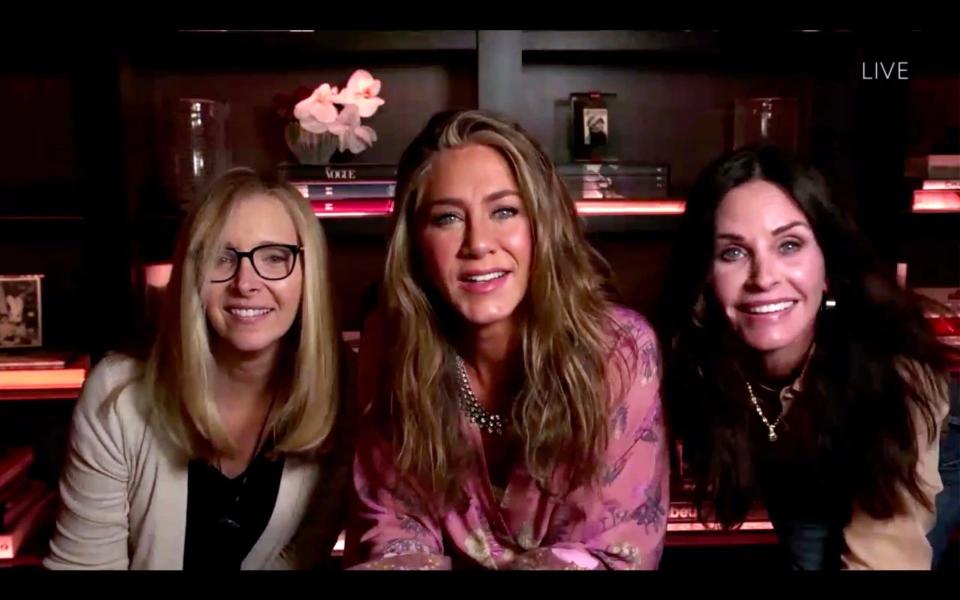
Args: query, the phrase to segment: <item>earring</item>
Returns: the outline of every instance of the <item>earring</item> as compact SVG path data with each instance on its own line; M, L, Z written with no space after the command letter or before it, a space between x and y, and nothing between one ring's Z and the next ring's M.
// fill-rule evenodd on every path
M836 308L837 304L836 300L825 292L822 299L821 308L823 310L832 310Z

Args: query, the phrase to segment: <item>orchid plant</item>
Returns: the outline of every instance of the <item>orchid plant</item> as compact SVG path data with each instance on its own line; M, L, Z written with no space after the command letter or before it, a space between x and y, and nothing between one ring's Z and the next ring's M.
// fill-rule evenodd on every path
M296 104L293 114L299 123L299 128L306 132L328 138L335 136L340 153L349 150L356 155L372 146L377 139L377 134L371 127L361 124L361 119L371 117L386 101L378 96L381 86L381 81L374 78L367 70L359 69L351 75L345 87L341 90L326 83L321 84L306 98ZM314 136L297 135L298 140L302 143L304 137L309 138ZM342 107L339 111L337 105Z

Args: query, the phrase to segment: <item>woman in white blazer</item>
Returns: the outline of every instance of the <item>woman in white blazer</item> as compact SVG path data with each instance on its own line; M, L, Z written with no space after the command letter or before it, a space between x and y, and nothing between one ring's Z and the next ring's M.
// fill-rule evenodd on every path
M233 169L220 178L187 217L177 245L162 318L149 357L142 361L123 355L109 355L92 370L74 412L68 455L60 482L62 504L45 566L51 568L227 570L318 567L324 564L343 525L350 456L341 413L338 348L332 315L325 237L306 200L288 184L269 185L249 169Z

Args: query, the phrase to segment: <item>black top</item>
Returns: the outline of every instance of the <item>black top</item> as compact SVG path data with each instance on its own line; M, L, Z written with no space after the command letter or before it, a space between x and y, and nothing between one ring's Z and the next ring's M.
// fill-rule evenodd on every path
M269 460L261 453L251 462L243 473L232 479L223 475L217 467L201 460L191 460L188 470L188 497L183 570L239 570L242 562L263 532L274 510L283 470L284 459Z
M768 430L755 415L751 415L751 443L754 447L756 486L791 567L795 569L834 570L841 568L841 554L843 550L843 529L850 516L850 502L836 493L841 487L835 479L842 475L834 471L832 461L810 442L811 416L800 397L795 397L792 406L777 429L778 439L772 443L768 438ZM756 389L764 413L772 423L779 414L781 408L779 395Z

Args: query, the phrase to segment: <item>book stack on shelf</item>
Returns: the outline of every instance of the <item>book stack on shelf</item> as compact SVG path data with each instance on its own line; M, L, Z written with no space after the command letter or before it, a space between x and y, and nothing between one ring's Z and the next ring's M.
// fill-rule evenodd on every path
M580 215L627 214L678 214L684 211L684 201L670 198L670 167L664 164L617 163L578 163L559 165L557 171L577 205Z
M667 517L667 531L671 533L704 532L714 533L722 531L719 523L708 521L702 521L693 500L694 488L694 483L689 473L689 468L683 456L683 442L679 439L676 443L678 463L671 488L671 499L669 511ZM761 532L773 533L773 527L765 508L760 504L755 504L748 512L743 523L736 529L740 531Z
M396 165L360 163L336 165L281 164L279 169L280 177L298 189L302 195L310 201L316 215L321 218L337 218L388 215L392 212L396 185Z
M682 497L671 501L668 517L668 523L667 528L668 532L709 531L717 531L721 529L719 523L707 522L701 522L697 509L691 499ZM761 505L757 504L749 510L744 521L737 529L741 531L772 531L773 527L766 511Z
M30 478L29 472L34 460L33 448L27 447L0 447L0 566L4 565L3 561L23 560L26 553L45 539L43 533L48 532L54 517L57 495L55 491L42 482Z
M913 289L915 293L930 299L946 308L946 311L927 311L926 316L934 331L941 341L955 347L960 347L960 288L954 287L918 287Z
M918 180L921 187L913 191L912 212L960 212L960 153L956 154L933 154L908 159L906 169L906 176Z
M90 358L86 355L41 351L18 354L6 353L0 355L0 400L61 399L75 398L82 386L90 367Z

